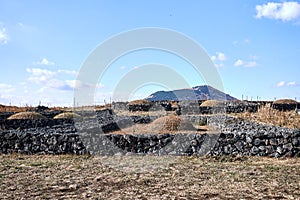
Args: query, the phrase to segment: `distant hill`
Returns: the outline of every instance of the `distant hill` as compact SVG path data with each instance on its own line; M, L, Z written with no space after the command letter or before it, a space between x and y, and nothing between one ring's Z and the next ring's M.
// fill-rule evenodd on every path
M192 88L186 89L181 89L170 91L159 91L152 94L146 98L144 99L151 101L155 101L172 100L176 101L191 100L205 100L209 99L216 100L237 100L236 98L222 92L212 87L207 85L202 85L204 86L197 86Z

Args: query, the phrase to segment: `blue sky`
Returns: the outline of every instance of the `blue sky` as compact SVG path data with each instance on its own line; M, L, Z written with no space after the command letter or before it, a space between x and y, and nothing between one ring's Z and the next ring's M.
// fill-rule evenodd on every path
M225 92L240 99L242 96L255 99L270 100L284 98L300 99L300 81L299 77L300 59L300 1L217 1L213 0L207 1L170 1L135 1L131 0L125 1L108 0L104 1L60 1L56 0L32 1L0 0L0 104L31 105L37 105L40 101L46 105L72 105L76 77L82 65L92 51L102 42L109 38L122 32L145 27L155 27L175 30L193 39L205 49L215 64L222 79ZM95 102L99 104L109 100L119 80L137 66L146 63L160 63L170 66L185 78L191 86L201 85L206 83L194 75L190 65L181 59L165 52L147 50L123 56L111 65L97 86L97 91L95 95ZM143 98L155 91L163 88L153 85L135 91L131 98Z

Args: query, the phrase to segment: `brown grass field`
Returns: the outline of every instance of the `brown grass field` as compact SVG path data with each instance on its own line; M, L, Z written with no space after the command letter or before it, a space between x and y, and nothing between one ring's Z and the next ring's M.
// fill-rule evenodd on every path
M264 157L196 157L148 156L117 156L111 157L63 155L38 155L0 154L0 199L300 199L300 158L279 159ZM237 117L258 122L283 126L293 128L300 128L300 117L293 112L280 112L267 106L259 109L258 113L247 113L233 114ZM162 116L167 113L154 113Z
M1 199L300 199L300 158L288 159L280 159L261 157L244 157L240 158L222 157L218 158L172 157L134 156L118 157L119 160L123 159L119 168L104 164L105 157L76 156L68 155L53 156L47 155L0 155L0 193ZM161 165L153 170L147 170L141 173L133 173L132 163L143 162L141 166L145 168L156 159L160 159L160 163L169 159L173 161Z
M270 105L267 105L260 108L259 108L258 112L254 113L251 113L247 112L243 113L231 114L231 115L244 119L257 122L259 123L270 124L283 127L300 129L300 115L299 115L294 111L279 111L270 107Z

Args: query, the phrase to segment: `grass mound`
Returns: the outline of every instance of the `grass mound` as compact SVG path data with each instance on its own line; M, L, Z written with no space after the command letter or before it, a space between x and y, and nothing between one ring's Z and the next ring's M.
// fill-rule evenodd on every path
M197 129L188 121L177 116L171 115L167 116L161 117L155 120L151 123L146 125L144 124L136 124L130 127L123 129L120 131L115 131L114 134L158 134L171 133L175 133L179 131L179 133L184 133L189 132L187 133L193 132L197 132Z
M188 121L180 117L171 115L170 116L166 116L158 118L148 125L147 129L156 132L166 132L183 131L196 131L196 128Z
M36 112L19 112L21 113L17 113L13 115L6 119L9 119L7 120L18 119L28 119L32 120L37 119L46 119L46 117Z
M207 100L203 102L200 106L203 107L213 107L216 106L214 107L219 106L224 106L224 102L216 100Z
M70 119L77 118L81 118L83 117L78 114L70 112L66 112L64 113L59 114L55 116L54 115L54 119Z
M147 100L135 100L131 101L127 104L130 105L138 105L147 104L151 103Z
M296 105L297 103L297 101L290 99L280 99L275 101L274 100L273 105L276 104L274 105L278 104L277 105L287 104L291 104Z

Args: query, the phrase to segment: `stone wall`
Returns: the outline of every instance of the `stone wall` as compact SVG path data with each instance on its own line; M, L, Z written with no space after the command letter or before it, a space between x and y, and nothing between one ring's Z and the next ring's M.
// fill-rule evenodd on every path
M82 142L74 127L70 126L57 126L50 128L41 128L21 130L16 130L0 131L0 153L10 153L17 152L15 153L34 154L83 154L87 153L86 149Z
M227 113L239 113L247 111L250 112L257 112L259 106L264 105L264 102L250 102L244 101L240 102L236 101L230 101L225 103L224 107L204 107L200 106L203 101L186 101L178 102L178 107L176 110L172 107L170 102L166 101L160 101L156 102L149 102L149 104L127 105L127 103L121 102L115 102L111 105L113 110L124 111L129 111L133 112L138 111L147 111L151 110L153 111L160 110L171 111L176 111L182 115L202 114Z
M297 104L272 104L272 108L276 109L280 111L292 111L296 109L300 108L300 104L299 103Z
M51 127L57 125L70 124L74 124L73 119L37 119L33 120L25 119L14 119L10 120L3 120L0 124L0 128L3 130L23 129L37 128L40 127Z
M5 153L17 152L31 154L54 154L71 153L75 154L94 153L98 153L102 155L120 155L143 154L166 155L210 155L214 156L219 155L233 155L285 157L300 157L300 130L296 129L290 129L279 127L259 124L251 122L243 121L232 118L223 118L217 117L218 120L225 120L226 123L218 123L211 118L206 120L213 125L213 122L220 125L220 132L203 134L188 133L184 134L179 133L175 134L124 134L106 134L96 128L90 131L83 129L79 133L73 125L57 125L50 128L34 128L22 130L9 130L0 132L0 152Z
M300 157L300 129L291 129L275 126L258 124L253 122L243 121L237 121L232 119L228 119L232 121L229 123L225 123L226 127L221 128L222 132L215 146L211 151L211 155L247 155L245 156L254 155L262 156L281 157Z

